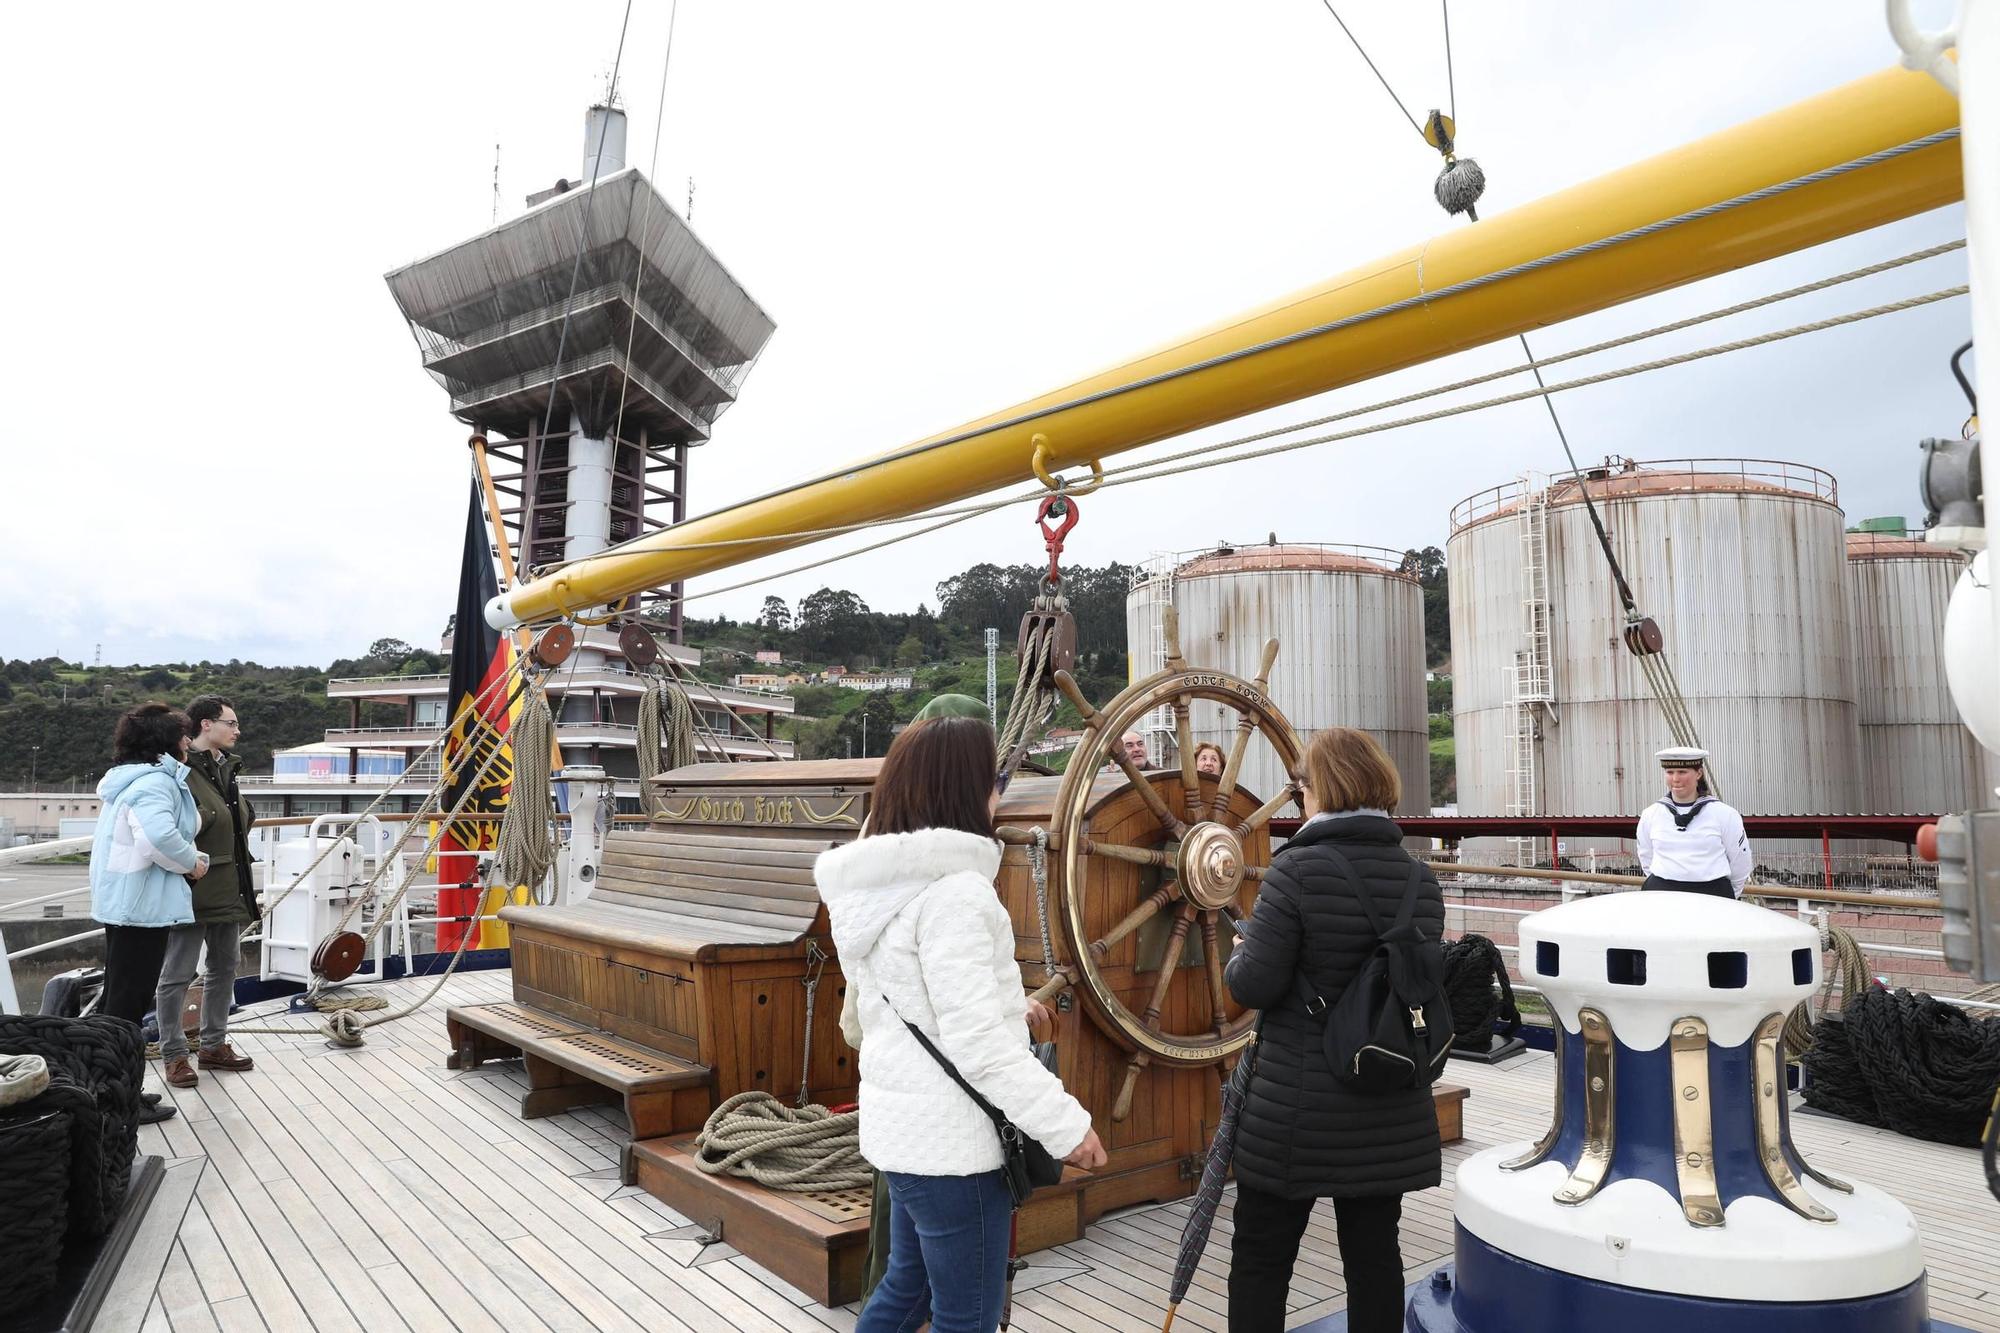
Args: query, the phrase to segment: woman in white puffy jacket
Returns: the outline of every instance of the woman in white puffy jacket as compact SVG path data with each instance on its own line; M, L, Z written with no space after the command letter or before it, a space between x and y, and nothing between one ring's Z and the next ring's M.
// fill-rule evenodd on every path
M821 855L814 870L860 1030L860 1149L888 1181L891 1213L889 1268L860 1315L856 1333L908 1333L929 1320L934 1333L989 1333L999 1325L1010 1239L1011 1200L1001 1172L1002 1154L994 1124L909 1032L906 1022L920 1028L979 1093L1055 1156L1090 1169L1106 1160L1089 1114L1032 1055L1012 924L993 887L1001 853L992 828L995 735L983 720L949 717L913 725L892 744L875 784L867 836Z

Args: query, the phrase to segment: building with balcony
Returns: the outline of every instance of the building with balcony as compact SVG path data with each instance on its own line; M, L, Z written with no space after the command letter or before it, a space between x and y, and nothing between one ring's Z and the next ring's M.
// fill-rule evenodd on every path
M415 811L439 778L439 757L434 747L448 722L448 675L439 673L329 680L328 697L349 703L349 725L327 730L324 741L277 753L271 774L243 777L244 790L261 814L269 816L358 812L386 793L385 811ZM553 672L547 686L563 763L601 766L615 781L621 810L638 810L637 759L639 698L653 678L633 671L617 654L615 635L601 628L579 634L579 648L596 649L596 663L579 655L576 667ZM793 742L774 736L776 719L793 715L795 701L782 691L711 684L690 679L701 653L683 645L661 644L662 653L684 669L679 675L694 708L697 756L704 761L755 761L793 757ZM400 714L392 720L363 721L362 704L386 705Z

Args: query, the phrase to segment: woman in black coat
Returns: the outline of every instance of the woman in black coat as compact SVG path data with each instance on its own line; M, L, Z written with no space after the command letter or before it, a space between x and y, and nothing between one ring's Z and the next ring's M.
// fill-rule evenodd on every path
M1283 1328L1287 1293L1299 1245L1317 1199L1333 1200L1352 1333L1391 1333L1402 1328L1403 1271L1397 1233L1402 1194L1440 1184L1442 1151L1429 1088L1376 1095L1356 1091L1335 1080L1323 1051L1324 1017L1309 1016L1295 981L1299 972L1330 1009L1361 970L1377 939L1357 899L1356 879L1371 895L1379 918L1393 921L1407 889L1411 859L1390 816L1401 795L1397 772L1379 744L1363 732L1337 727L1317 733L1307 750L1304 797L1308 819L1276 855L1262 882L1253 917L1226 968L1227 985L1239 1003L1264 1010L1257 1067L1241 1115L1234 1165L1238 1187L1229 1289L1229 1327L1232 1333L1275 1333ZM1443 933L1443 896L1433 873L1423 870L1413 920L1433 939Z

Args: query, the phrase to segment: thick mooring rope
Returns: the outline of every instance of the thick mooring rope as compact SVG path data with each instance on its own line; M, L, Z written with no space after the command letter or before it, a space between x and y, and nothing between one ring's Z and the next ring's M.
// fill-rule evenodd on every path
M727 1099L707 1120L695 1141L698 1167L703 1173L742 1175L770 1189L792 1192L824 1192L872 1186L873 1172L858 1149L858 1111L835 1114L818 1105L789 1108L768 1093L750 1090Z
M1510 1038L1517 1033L1522 1023L1504 957L1491 939L1475 933L1443 944L1444 982L1453 1017L1455 1048L1483 1053L1491 1048L1495 1021L1505 1019L1507 1026L1501 1037Z
M1822 1019L1815 1029L1815 1045L1803 1061L1811 1077L1804 1094L1809 1106L1865 1124L1932 1141L1977 1148L1996 1084L2000 1082L2000 1023L1975 1019L1967 1012L1924 994L1871 988L1845 998L1840 1019Z

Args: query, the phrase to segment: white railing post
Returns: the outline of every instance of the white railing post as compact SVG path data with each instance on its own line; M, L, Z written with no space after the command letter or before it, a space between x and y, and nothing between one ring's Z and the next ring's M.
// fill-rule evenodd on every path
M11 961L7 954L4 936L4 929L0 929L0 1013L20 1015L21 1011L12 972Z

